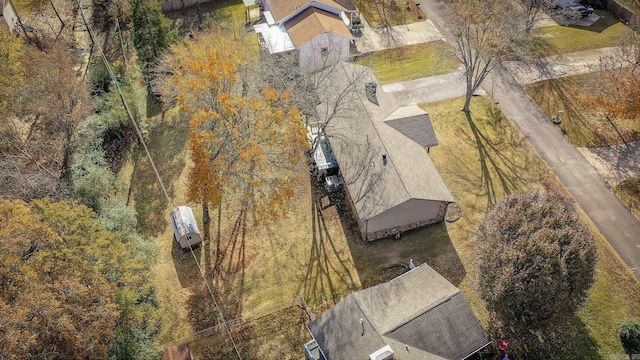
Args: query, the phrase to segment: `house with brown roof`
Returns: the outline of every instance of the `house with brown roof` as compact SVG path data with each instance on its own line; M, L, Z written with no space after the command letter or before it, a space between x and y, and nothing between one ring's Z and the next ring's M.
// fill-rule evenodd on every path
M341 301L308 325L313 340L305 345L307 352L307 359L320 360L348 359L393 360L420 360L467 359L489 345L491 341L459 289L427 265L423 264L385 283L353 293Z
M370 68L350 63L343 63L331 68L328 74L320 73L326 85L320 84L319 89L326 89L318 93L321 103L317 108L320 123L324 124L324 135L328 140L338 165L346 200L351 204L364 240L370 241L426 225L443 221L448 206L454 199L428 155L428 148L439 144L428 114L416 105L400 106L393 95L382 90Z
M298 64L305 71L312 72L348 59L353 38L351 32L352 18L356 10L352 0L260 0L263 11L264 21L254 26L262 49L270 54L276 54L295 51L298 53Z

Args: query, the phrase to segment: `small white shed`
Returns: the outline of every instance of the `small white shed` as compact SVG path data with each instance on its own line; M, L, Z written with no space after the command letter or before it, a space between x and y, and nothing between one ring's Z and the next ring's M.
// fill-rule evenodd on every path
M194 245L203 242L199 232L196 220L190 207L186 206L180 206L173 209L170 214L171 219L174 232L174 238L180 245L182 249L189 248L189 245Z

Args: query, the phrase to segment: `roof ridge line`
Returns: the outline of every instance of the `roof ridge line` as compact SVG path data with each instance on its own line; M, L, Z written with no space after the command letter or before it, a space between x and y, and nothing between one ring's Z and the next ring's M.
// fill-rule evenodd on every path
M375 331L378 335L381 335L375 323L369 319L368 313L364 311L364 309L360 306L359 301L357 296L354 295L358 292L352 294L349 296L353 295L354 302L360 311L364 316L364 317L369 324Z
M384 137L380 133L379 129L376 123L377 122L372 120L372 115L367 108L360 93L356 88L356 94L368 116L368 120L371 122L378 137L380 139L386 155L390 155ZM406 186L405 182L396 166L394 161L390 161L408 197L410 197L411 193ZM375 80L376 86L380 88L380 91L384 92L381 85L379 83L377 78L371 69L372 76ZM396 107L390 114L396 111L400 106L395 102Z
M461 294L461 290L456 287L456 291L454 293L444 296L436 301L431 305L424 310L416 314L411 315L411 316L404 319L396 325L395 325L389 330L381 334L386 336L388 334L396 330L410 321L441 305L455 296Z

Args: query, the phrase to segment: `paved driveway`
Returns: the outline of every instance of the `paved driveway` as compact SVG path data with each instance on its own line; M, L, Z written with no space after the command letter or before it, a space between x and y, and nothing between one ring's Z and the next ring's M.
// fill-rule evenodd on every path
M526 61L511 61L505 63L506 67L510 70L518 82L523 85L530 84L538 81L552 79L566 76L584 74L591 72L591 67L597 65L602 57L620 57L622 51L617 47L607 47L603 48L555 55L543 58Z
M402 46L411 45L433 41L444 40L443 36L430 20L413 23L407 25L395 26L383 29L372 29L363 17L364 28L361 34L355 36L356 53L366 53Z
M593 166L600 175L607 183L611 188L623 181L635 177L640 177L640 141L636 141L631 143L595 148L577 148Z
M462 67L453 73L391 84L383 85L383 91L393 93L396 99L400 105L416 104L421 103L437 101L461 96L465 95L466 89L466 84L462 77Z

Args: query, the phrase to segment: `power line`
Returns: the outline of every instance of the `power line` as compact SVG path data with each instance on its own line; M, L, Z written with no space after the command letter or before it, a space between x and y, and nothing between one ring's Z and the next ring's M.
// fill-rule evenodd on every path
M129 118L135 129L139 139L145 150L147 157L151 164L157 179L162 189L168 203L172 208L172 202L161 178L137 123L134 118L125 99L120 87L119 82L113 71L103 50L95 35L94 31L87 22L82 6L82 0L76 0L80 12L84 23L87 30L93 43L97 45L99 51L106 68L117 91ZM187 242L192 255L199 271L204 281L210 295L222 321L236 353L239 359L243 360L231 333L230 328L225 319L221 308L216 300L212 290L200 265L190 242Z

